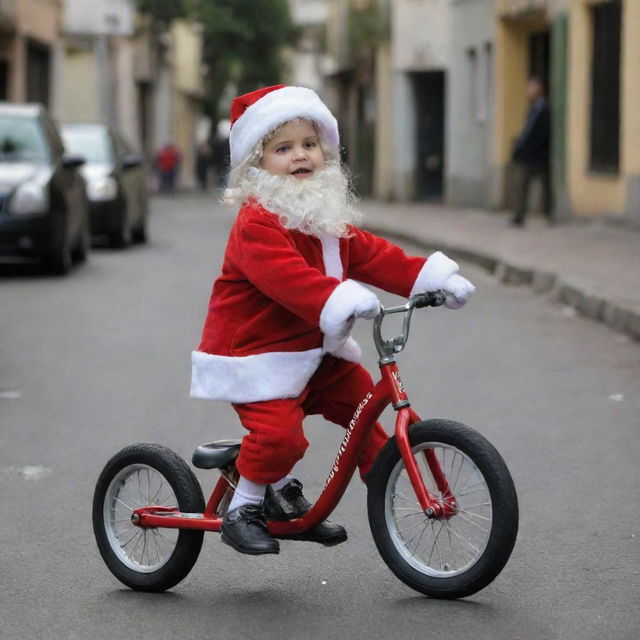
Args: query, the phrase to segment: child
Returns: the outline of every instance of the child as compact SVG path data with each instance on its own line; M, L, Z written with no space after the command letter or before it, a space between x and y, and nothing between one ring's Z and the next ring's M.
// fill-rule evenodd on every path
M370 375L358 364L362 352L350 334L356 317L373 319L381 309L377 297L357 280L403 296L440 289L450 292L446 306L460 308L475 290L472 284L457 274L458 265L438 251L427 259L407 256L400 248L357 227L362 216L353 208L349 182L338 161L339 134L335 118L313 90L277 84L236 98L231 106L231 173L225 201L240 208L228 241L221 274L214 285L200 345L192 355L192 396L231 402L248 434L244 437L236 465L241 478L223 521L222 540L240 552L251 554L279 553L279 542L270 536L264 520L300 518L310 507L299 481L288 475L308 446L302 427L304 415L317 414L346 428L360 399L374 386ZM377 423L358 463L361 476L364 480L388 435ZM345 529L327 520L299 538L334 545L347 539Z

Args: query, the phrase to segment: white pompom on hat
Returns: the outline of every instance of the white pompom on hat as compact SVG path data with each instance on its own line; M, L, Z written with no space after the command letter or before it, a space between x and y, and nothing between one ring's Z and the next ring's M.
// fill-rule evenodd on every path
M303 118L313 121L324 144L337 154L339 143L338 125L334 116L314 91L304 87L281 85L276 85L257 90L235 98L231 106L231 128L229 140L232 170L245 160L263 138L283 124L297 118Z

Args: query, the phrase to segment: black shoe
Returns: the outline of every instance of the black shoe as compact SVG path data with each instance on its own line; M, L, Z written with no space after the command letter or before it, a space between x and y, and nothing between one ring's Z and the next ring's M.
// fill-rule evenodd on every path
M221 535L221 540L241 553L254 555L279 553L279 544L268 531L262 505L246 504L226 513L222 524Z
M263 504L266 519L276 521L289 521L303 516L312 506L304 496L302 492L302 484L294 478L280 490L274 491L270 485L267 487ZM347 532L343 527L325 520L306 532L299 534L290 534L277 536L282 539L288 539L314 541L329 546L336 545L347 540Z

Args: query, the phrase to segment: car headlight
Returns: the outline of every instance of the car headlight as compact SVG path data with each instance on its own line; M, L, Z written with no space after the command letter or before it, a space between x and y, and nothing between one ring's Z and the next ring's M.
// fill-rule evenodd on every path
M95 177L87 179L87 196L90 201L106 201L114 199L117 197L118 188L116 180L113 177L105 176Z
M49 207L49 195L48 182L35 178L27 181L16 188L10 202L9 210L11 214L19 215L38 214L46 213Z

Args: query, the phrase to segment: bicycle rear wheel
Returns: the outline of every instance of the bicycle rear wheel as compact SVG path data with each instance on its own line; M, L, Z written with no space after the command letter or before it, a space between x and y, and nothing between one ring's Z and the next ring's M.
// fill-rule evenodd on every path
M462 424L441 420L430 420L412 425L409 429L409 438L425 484L438 501L448 498L440 492L423 452L432 451L445 475L457 505L456 513L448 518L430 518L425 515L417 500L395 440L391 438L380 453L371 472L368 487L368 514L372 534L382 558L397 577L415 590L435 598L460 598L473 594L488 585L500 572L508 560L516 540L518 525L518 508L516 491L508 470L500 455L483 436Z
M201 488L192 471L181 457L166 447L157 444L141 443L129 446L119 452L107 463L98 480L93 498L93 527L98 548L108 568L119 580L132 589L157 592L169 589L186 577L198 558L205 532L196 530L144 528L135 525L130 521L134 509L147 506L172 507L184 513L203 513L204 501Z

